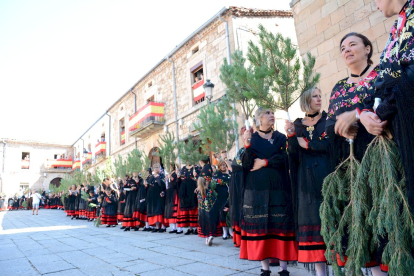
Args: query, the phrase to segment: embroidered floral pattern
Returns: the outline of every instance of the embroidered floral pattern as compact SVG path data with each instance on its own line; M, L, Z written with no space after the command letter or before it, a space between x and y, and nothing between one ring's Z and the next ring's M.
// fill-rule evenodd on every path
M378 75L379 69L377 65L365 79L357 83L352 83L347 81L348 78L343 79L338 82L334 87L331 93L330 102L327 119L335 119L335 116L349 110L353 110L358 107L362 109L363 105L363 100L368 97L374 93L374 87L373 85Z
M393 78L399 78L401 75L401 69L391 69L393 62L400 68L400 62L410 62L414 61L414 49L409 49L413 47L414 39L413 33L414 31L414 0L409 0L408 2L401 11L398 18L393 25L386 45L380 59L380 68L379 77L380 79Z

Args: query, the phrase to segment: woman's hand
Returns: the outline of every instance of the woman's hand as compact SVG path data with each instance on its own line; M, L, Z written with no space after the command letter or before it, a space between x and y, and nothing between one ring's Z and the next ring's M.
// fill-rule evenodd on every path
M351 125L347 132L342 135L344 137L350 139L356 139L359 127L357 123L353 123L355 124Z
M197 187L194 191L194 193L198 194L196 193L199 191Z
M249 131L245 131L243 135L243 139L245 147L246 146L250 146L251 134L251 132Z
M387 121L381 121L381 120L375 113L366 111L361 113L360 118L361 123L362 123L368 132L369 133L376 136L380 135L384 131L387 124Z
M254 158L254 163L253 168L249 171L255 171L260 169L266 165L266 161L262 159L256 158L255 160Z
M285 126L284 128L286 133L290 136L294 134L295 133L295 129L294 125L291 121L287 120L285 120Z
M335 129L335 133L341 136L351 136L351 134L349 130L352 125L357 122L356 114L357 110L353 110L353 111L344 112L336 117Z
M298 142L301 147L305 149L308 149L308 144L303 137L297 137Z

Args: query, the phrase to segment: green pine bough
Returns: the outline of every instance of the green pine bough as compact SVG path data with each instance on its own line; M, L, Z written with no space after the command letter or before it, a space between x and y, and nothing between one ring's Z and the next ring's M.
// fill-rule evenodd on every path
M337 166L335 170L324 179L322 193L324 199L320 207L321 227L321 233L327 246L325 254L326 259L331 262L335 273L340 276L345 275L336 262L337 256L344 262L343 248L346 245L342 244L344 235L349 232L351 238L354 229L363 236L366 231L364 230L365 224L360 217L362 209L356 211L356 206L360 205L360 202L366 199L365 195L366 191L360 190L356 181L358 170L360 164L354 155L353 141L351 139L350 144L350 156ZM350 261L353 256L348 255L350 253L346 251L348 260L346 266L346 271L349 271L354 276L362 275L360 268L361 259L357 262ZM353 222L359 221L360 225L354 225ZM366 259L363 257L363 264L365 264Z
M368 219L368 223L372 228L373 242L375 247L379 242L378 237L385 237L388 241L384 249L382 256L382 262L389 265L389 276L404 275L410 276L414 275L414 260L411 253L414 248L414 219L409 207L405 183L404 171L400 155L396 143L391 139L386 136L378 136L371 142L363 159L361 164L360 181L369 185L372 191L372 207L369 213Z
M333 263L334 272L338 275L363 275L361 268L371 260L370 255L381 243L386 242L382 256L382 263L389 266L389 276L403 275L414 276L414 260L411 253L414 248L414 217L410 211L407 197L403 167L397 146L392 139L382 135L375 138L368 146L365 154L360 164L352 155L337 167L335 171L325 178L322 191L324 199L320 209L322 224L321 232L328 247L325 255L328 261ZM345 234L349 235L348 244L346 248L347 262L343 272L338 266L336 262L337 253L344 261L342 238Z
M223 150L229 151L232 147L236 138L237 123L231 118L232 114L232 111L229 107L228 100L224 98L217 102L207 104L207 105L202 108L197 116L199 122L193 124L194 128L199 132L200 138L203 144L203 152L207 153L208 151L219 152Z
M164 170L169 171L171 165L176 163L177 155L177 144L175 140L175 135L172 133L168 132L160 136L162 143L159 142L160 147L159 148L159 153L158 153L162 159L164 166Z

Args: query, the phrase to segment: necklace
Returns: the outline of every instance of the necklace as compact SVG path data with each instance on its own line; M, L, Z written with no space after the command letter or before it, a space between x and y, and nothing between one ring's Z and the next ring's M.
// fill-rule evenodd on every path
M261 131L259 132L264 133L266 138L267 138L268 134L272 132L272 128L268 129L270 130L264 131L259 129L258 131Z
M364 69L360 75L352 74L351 72L351 77L353 77L358 78L359 76L359 81L362 81L362 78L361 78L367 71L370 67L369 63L365 69Z
M314 118L320 114L319 111L313 114L306 114L306 118L307 117L311 118L311 121L314 121Z

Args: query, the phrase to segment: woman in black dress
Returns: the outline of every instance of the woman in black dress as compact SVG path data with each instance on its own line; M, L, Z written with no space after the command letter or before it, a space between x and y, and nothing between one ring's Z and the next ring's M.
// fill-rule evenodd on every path
M363 35L356 33L349 33L342 38L340 44L340 50L345 63L350 70L351 76L338 81L332 90L330 100L325 128L328 145L328 149L330 168L332 170L350 155L350 146L347 139L354 139L354 152L356 160L361 161L364 155L368 144L373 140L374 136L368 133L364 126L359 121L359 117L364 108L364 101L369 98L374 94L374 85L379 75L379 67L374 65L371 59L373 48L371 43L368 38ZM387 267L381 264L381 257L384 243L380 242L380 246L376 245L370 253L371 261L366 263L366 267L371 267L374 276L383 275L381 270L388 271ZM343 263L338 255L337 262L339 266L345 266L347 257ZM347 234L343 239L344 253L347 248ZM382 237L378 237L382 241Z
M300 98L300 105L303 112L305 112L305 118L299 118L293 123L286 120L285 130L288 135L288 150L292 191L294 200L295 220L297 223L296 233L299 246L298 257L298 262L308 264L315 263L316 271L318 276L326 276L326 260L325 255L326 247L320 232L321 228L321 222L319 214L319 210L322 199L322 188L323 180L329 173L327 147L328 149L328 143L325 138L325 124L327 115L326 112L320 112L322 102L321 91L317 88L313 88L303 93Z
M179 184L178 195L179 199L177 219L177 227L181 228L184 227L189 227L185 235L197 234L196 228L198 225L198 213L197 198L194 192L197 186L195 175L197 174L198 167L188 164L182 168L179 175ZM180 230L177 234L181 234Z
M117 223L117 219L116 215L117 209L117 202L115 197L112 193L112 191L108 186L105 191L105 194L104 199L102 202L102 214L101 223L108 225L105 227L116 227Z
M166 230L164 219L164 213L165 203L164 205L165 193L166 187L164 177L160 174L161 170L161 167L159 163L155 163L153 166L154 175L150 176L146 181L148 186L147 195L147 212L148 222L150 226L155 226L152 232L165 232Z
M146 201L147 191L147 187L144 183L144 179L139 176L138 175L137 188L137 192L134 209L133 217L136 223L135 229L134 230L138 231L139 227L144 227L143 231L147 231L151 230L149 224L148 225L147 210L147 205Z
M217 193L217 203L219 211L219 226L222 227L223 234L223 238L225 241L228 237L227 214L224 208L228 208L229 190L229 183L231 178L231 174L228 170L226 161L221 158L218 162L218 170L214 173L213 178L217 183L215 190Z
M123 231L130 231L131 228L135 228L136 225L135 220L133 217L134 207L135 202L137 194L137 187L136 182L132 177L126 176L126 183L124 184L125 200L125 206L123 214L123 221L122 226L126 229ZM136 176L135 172L133 176Z
M170 234L177 233L177 220L178 198L177 193L178 183L178 179L176 171L175 173L176 168L175 164L171 164L170 169L170 174L166 176L166 183L165 204L164 217L166 224L168 224L173 228L169 232ZM179 231L183 231L180 228Z
M279 259L281 271L278 273L282 276L288 276L287 261L297 261L297 246L295 234L291 187L288 174L286 146L286 136L276 131L272 131L275 120L273 111L263 108L258 108L255 118L258 131L253 134L246 131L243 136L246 150L242 160L243 167L246 173L245 186L243 201L241 235L240 258L262 262L262 275L267 276L271 274L269 267L269 259Z
M229 183L229 201L230 209L229 207L230 217L230 221L232 225L233 229L233 242L236 247L240 247L241 243L241 212L243 203L244 181L244 176L242 164L241 159L242 154L245 152L245 148L243 146L238 152L236 156L233 160L231 165L232 167L232 176ZM240 134L243 135L245 130L245 127Z
M69 217L70 215L72 220L75 217L76 213L75 205L78 192L76 188L76 185L72 185L72 188L69 190L68 197L66 200L68 200L69 204L67 214Z

